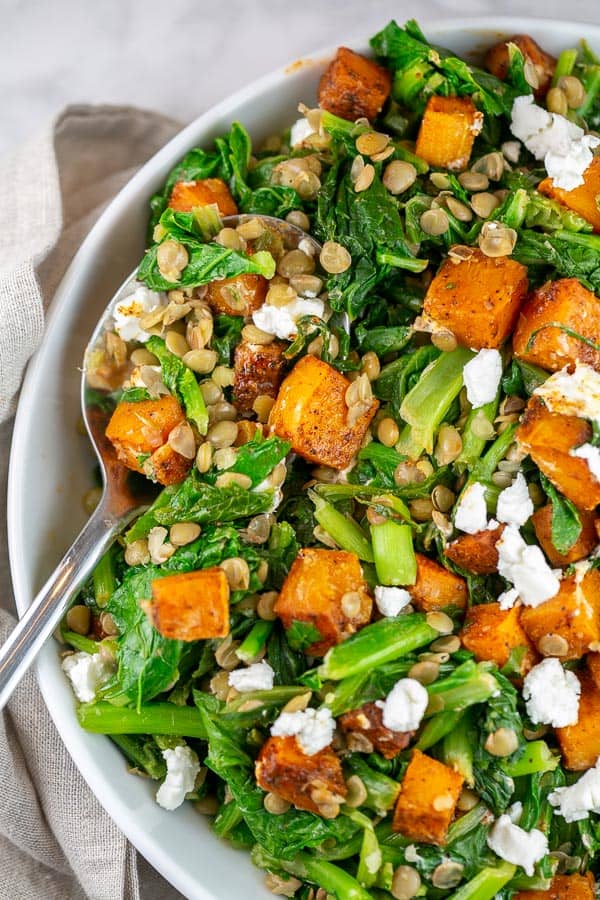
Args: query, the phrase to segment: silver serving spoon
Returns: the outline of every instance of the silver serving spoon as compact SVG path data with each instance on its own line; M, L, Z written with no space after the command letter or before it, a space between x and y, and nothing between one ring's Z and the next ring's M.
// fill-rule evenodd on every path
M81 384L81 406L84 423L99 461L103 485L101 499L83 529L20 620L0 650L0 710L4 707L16 686L48 638L59 624L73 598L119 533L148 505L149 499L146 485L141 493L134 486L129 472L117 459L113 448L104 433L109 417L99 406L88 404L90 386L87 381L85 362L111 324L114 308L134 290L137 268L121 286L105 309L91 337L85 352ZM240 215L227 217L223 221L224 226L235 227L242 222L257 218L281 233L288 247L297 248L301 240L309 241L316 254L320 253L321 245L299 228L283 220L267 216Z

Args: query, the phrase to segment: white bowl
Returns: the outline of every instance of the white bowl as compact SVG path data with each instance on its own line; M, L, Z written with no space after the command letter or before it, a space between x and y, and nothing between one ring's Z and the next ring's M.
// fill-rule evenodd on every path
M9 551L17 606L22 613L85 521L80 498L89 487L92 461L87 441L76 432L79 409L79 371L86 342L106 302L142 254L150 197L172 167L192 145L208 145L237 118L246 126L257 141L296 119L298 101L314 102L319 74L334 51L330 48L256 81L194 121L151 159L109 205L78 251L55 296L42 347L30 365L21 394L10 462L8 506ZM226 900L269 896L247 854L235 851L212 834L206 821L189 806L170 814L154 803L155 784L128 774L121 754L107 737L86 734L77 723L73 696L60 668L57 646L51 641L39 656L38 675L44 699L69 752L96 796L128 838L156 869L190 900ZM427 37L467 56L512 33L529 33L554 54L574 44L584 35L600 53L600 27L511 17L455 20L426 26ZM351 44L364 53L364 46Z

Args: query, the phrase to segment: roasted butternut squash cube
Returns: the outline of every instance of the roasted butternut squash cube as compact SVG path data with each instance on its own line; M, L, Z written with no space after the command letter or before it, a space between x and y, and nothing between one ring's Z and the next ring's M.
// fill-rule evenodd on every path
M311 355L307 355L300 360L282 383L270 416L269 421L275 433L291 443L292 450L310 462L341 470L348 466L360 448L379 404L375 398L349 409L345 397L350 382L340 373L327 363Z
M556 59L541 48L533 38L528 35L515 35L496 44L487 51L485 58L485 67L500 80L505 80L508 73L509 63L508 43L515 44L521 51L525 60L533 66L537 77L538 85L534 92L536 98L544 97L548 90L553 76L556 64Z
M582 528L579 538L566 553L559 553L552 542L552 504L548 504L535 511L532 520L537 539L549 561L555 567L563 567L586 558L598 544L598 538L595 525L596 519L595 515L589 511L579 510Z
M170 394L153 400L145 400L137 402L121 402L116 407L106 429L106 436L115 448L118 459L128 468L141 473L154 471L151 459L147 466L148 459L166 443L170 433L176 426L185 421L185 415L178 401ZM180 460L172 458L166 451L156 458L157 470L155 476L157 480L164 484L176 483L171 478L175 472L180 472L183 467ZM190 467L189 462L182 478Z
M415 749L401 784L401 788L394 814L392 828L410 840L431 844L444 845L446 841L448 828L454 816L457 801L461 791L463 780L462 776L447 766Z
M146 610L152 624L166 638L187 641L225 637L229 634L229 587L225 571L218 566L201 570L170 575L152 581L152 603L147 605Z
M588 221L593 227L595 232L600 232L600 208L597 203L597 198L600 193L600 157L595 157L584 173L584 184L570 191L565 190L554 186L553 178L545 178L537 187L540 192L561 203Z
M449 571L443 566L421 553L416 553L417 567L417 577L414 585L408 587L413 603L417 610L424 612L440 610L453 607L463 609L467 604L467 588L465 579L458 575Z
M505 527L501 525L494 529L481 531L474 534L464 534L446 546L443 554L456 565L469 572L486 575L497 571L498 561L498 553L496 546Z
M253 344L243 341L237 345L234 355L234 380L233 391L235 403L238 409L243 412L252 411L253 405L258 396L267 396L275 398L279 389L287 362L283 354L287 345L281 341L275 341L266 345Z
M321 108L350 121L365 117L370 120L374 119L381 110L390 92L391 86L391 75L389 71L375 62L345 47L340 47L335 56L321 77L318 90L318 101Z
M243 274L230 278L213 281L207 287L206 300L214 313L248 318L263 304L268 290L268 282L262 275L250 274Z
M586 654L585 660L587 669L596 687L600 689L600 654L599 649Z
M176 451L167 443L150 455L143 465L143 473L153 481L165 486L179 483L185 479L192 466L193 460L185 457Z
M454 170L461 170L467 168L475 138L479 133L483 125L483 114L478 111L470 98L434 95L429 98L419 129L415 150L416 154L433 166Z
M596 343L600 338L600 300L574 277L547 283L531 293L522 306L513 336L513 353L517 358L553 372L562 369L565 365L583 362L600 371L600 352L582 341L569 335L558 327L551 327L549 323L558 323Z
M582 672L578 674L582 689L580 697L578 722L574 725L556 729L556 734L562 755L565 768L574 771L581 771L586 770L594 766L600 754L600 690L596 685L591 675L587 672Z
M445 260L428 288L424 303L424 316L452 332L461 345L476 349L499 347L511 333L518 315L520 305L528 290L527 267L508 257L495 258L487 257L479 250L474 250L470 257L457 263L450 258Z
M414 731L404 732L394 731L386 727L383 723L383 713L381 708L374 703L367 703L357 709L346 713L340 717L339 723L344 732L349 734L356 733L363 735L384 758L393 759L408 746L415 733Z
M589 872L584 875L576 874L555 876L548 891L536 890L531 890L520 891L514 895L514 900L595 900L596 894L594 888L595 884L593 874Z
M534 395L530 398L523 418L516 432L516 438L520 446L532 459L539 468L559 490L580 509L591 510L600 502L600 483L594 478L585 459L572 456L571 451L592 438L592 428L587 421L578 417L552 412L548 409L540 398Z
M340 761L338 757L331 747L327 747L313 755L305 754L294 736L282 737L276 736L269 738L262 747L255 765L255 774L257 783L263 790L275 793L299 809L306 810L322 816L325 812L324 807L342 803L347 794L347 790ZM327 815L331 815L330 808Z
M177 182L174 186L169 201L168 206L178 212L191 212L194 207L201 207L215 204L221 216L228 216L237 214L238 210L235 202L225 181L218 178L209 178L193 181L185 181Z
M579 659L594 645L600 641L600 571L591 568L581 579L575 574L562 578L557 595L535 607L522 607L520 618L522 626L533 645L538 647L540 640L548 634L559 635L567 642L568 649L561 659Z
M513 651L521 648L525 650L520 667L521 674L525 674L535 663L538 657L529 639L520 622L520 607L515 606L507 610L502 610L498 602L475 605L469 609L460 635L463 646L474 654L478 661L491 660L501 668L507 663Z
M301 550L292 564L273 609L287 630L297 621L314 627L322 637L306 648L306 652L315 656L322 656L330 649L371 621L372 601L357 555L349 552L311 548ZM351 593L357 595L359 602L358 611L353 615L348 615L344 610L343 597Z

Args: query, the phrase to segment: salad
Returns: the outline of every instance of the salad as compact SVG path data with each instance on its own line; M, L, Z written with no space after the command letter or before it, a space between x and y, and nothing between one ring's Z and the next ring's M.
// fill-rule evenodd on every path
M414 20L402 28L393 21L371 40L373 59L341 47L321 78L317 107L302 105L295 125L256 147L238 122L209 149L192 148L152 199L147 248L130 293L115 308L113 326L87 358L88 400L110 414L106 435L131 476L157 485L155 499L105 555L63 622L64 670L74 688L82 728L111 736L134 773L155 780L156 801L168 811L190 801L222 839L249 852L273 893L305 900L427 897L472 900L594 897L600 845L600 553L600 162L600 61L584 41L554 58L522 34L491 47L480 69L429 43Z

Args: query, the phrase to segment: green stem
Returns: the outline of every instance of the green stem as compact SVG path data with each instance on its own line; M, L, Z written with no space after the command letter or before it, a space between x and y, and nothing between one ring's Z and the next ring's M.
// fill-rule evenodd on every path
M506 862L500 862L497 866L484 868L471 880L450 896L449 900L491 900L513 877L516 871L516 866Z
M363 829L363 837L359 854L359 860L356 877L359 883L365 887L370 887L374 884L382 862L382 856L373 823L365 814L356 809L345 807L343 811L348 818Z
M86 731L104 734L161 734L206 739L206 732L198 710L191 707L183 707L168 703L157 703L141 707L139 713L136 709L115 706L104 701L94 703L82 704L77 708L77 716L79 723Z
M100 647L99 643L89 638L68 630L62 630L61 634L64 642L69 644L77 650L92 654L99 652Z
M248 663L252 660L256 659L269 638L274 627L274 622L261 620L256 622L235 653L241 661Z
M577 49L564 49L560 54L557 61L552 80L552 87L556 87L561 77L571 75L574 67L577 61L578 53Z
M382 815L394 806L400 790L400 784L390 777L371 768L359 754L353 754L346 759L346 766L352 774L357 775L363 783L367 791L367 797L362 805Z
M486 419L492 426L497 413L499 402L499 393L494 400L476 409L472 409L468 415L462 434L462 450L454 464L458 471L470 470L483 452L488 440L475 434L472 423Z
M263 707L268 708L283 706L290 700L299 695L307 692L307 688L300 685L295 685L291 686L276 686L268 690L264 690L248 692L243 693L225 707L222 714L225 716L238 712L241 706L245 705L249 701L258 701Z
M453 401L463 387L463 371L465 364L474 357L474 353L466 348L459 347L453 351L441 355L424 370L418 382L405 396L400 409L400 415L412 428L411 438L414 443L419 444L429 453L433 452L435 433Z
M106 552L97 565L93 572L93 586L95 598L97 605L102 608L107 604L116 588L116 581L114 572L112 547Z
M546 743L542 740L526 742L522 755L514 762L505 765L505 772L512 778L537 773L542 773L555 770L559 764L559 757L554 755Z
M473 744L470 727L471 723L469 716L463 716L454 729L445 736L442 746L441 757L445 764L463 776L468 786L473 786L474 782L473 759Z
M316 492L308 492L315 506L315 518L321 526L343 550L355 553L362 560L373 563L373 551L370 543L364 532L355 520L343 514Z
M586 93L582 104L577 111L580 117L585 118L592 107L600 91L600 66L596 66L585 81Z
M219 837L223 838L227 838L230 833L239 823L243 821L243 813L235 801L231 801L221 806L215 818L212 823L212 828Z
M379 583L383 585L411 585L415 583L417 574L417 565L414 551L411 526L388 519L386 522L371 526L371 534L374 560Z
M339 900L372 900L372 895L366 890L361 887L358 881L341 868L325 860L316 858L304 852L299 853L291 860L277 858L272 856L260 845L256 844L251 852L253 861L259 868L272 870L276 872L282 870L300 879L319 886Z
M153 741L152 744L156 749L154 753L143 740L135 736L122 734L124 735L111 735L111 739L121 750L131 764L135 767L145 772L152 778L156 780L162 779L166 773L166 764Z
M433 716L428 722L427 722L422 731L416 746L419 750L424 751L435 745L455 728L463 715L463 711L445 711L445 710Z
M472 705L484 702L491 696L498 691L498 682L488 670L486 663L475 664L471 659L461 665L448 677L435 682L427 687L431 703L426 716L430 716L440 711L461 711Z
M377 262L381 265L387 265L409 271L415 273L420 273L426 269L429 264L429 260L408 256L401 256L387 252L379 251L376 255Z
M348 676L369 670L403 656L431 642L439 634L427 622L424 614L417 613L395 618L385 618L368 626L328 651L318 671L322 679L339 681Z
M488 450L474 465L465 485L465 489L471 484L477 482L491 482L492 475L496 470L500 461L503 460L514 439L515 432L517 428L517 423L511 423L496 439L492 445Z

